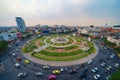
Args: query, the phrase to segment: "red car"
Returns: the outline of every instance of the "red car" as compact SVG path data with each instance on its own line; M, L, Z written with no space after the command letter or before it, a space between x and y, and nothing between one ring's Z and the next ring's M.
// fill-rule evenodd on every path
M17 61L21 61L22 59L19 57L17 57Z

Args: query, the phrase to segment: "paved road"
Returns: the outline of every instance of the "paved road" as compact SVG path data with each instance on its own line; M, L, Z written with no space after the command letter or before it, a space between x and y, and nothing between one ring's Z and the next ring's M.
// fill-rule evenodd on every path
M21 50L17 47L14 45L13 44L13 48L9 48L6 52L1 58L0 56L0 61L2 61L5 66L6 71L0 74L0 80L48 80L48 75L51 74L52 74L52 70L57 69L59 69L63 66L50 66L50 69L48 70L43 69L42 66L44 65L40 64L36 64L36 66L34 65L35 63L31 61L31 63L24 66L24 61L26 58L22 55ZM108 74L109 75L117 70L118 69L114 67L115 62L120 63L120 58L118 58L115 54L115 57L113 59L109 58L110 55L114 53L115 53L114 50L109 48L106 50L102 47L100 47L99 41L96 41L97 47L98 45L99 50L98 54L93 58L93 61L91 65L88 65L85 61L84 66L84 67L88 68L86 80L94 80L93 77L96 73L94 73L90 70L93 69L91 68L98 67L99 71L98 69L98 74L102 75L101 76L100 80L105 80L105 78ZM63 72L59 75L57 75L57 80L65 80L66 77L69 80L83 80L78 77L80 72L82 72L81 70L83 69L78 65L80 64L76 64L76 65L65 66L68 68L68 72L71 69L78 67L81 69L77 70L79 72L74 74L70 74L67 72ZM18 76L16 75L20 72L27 72L27 77L23 78L16 77ZM17 61L16 58L11 55L10 56L7 54L12 54L14 52L23 59L21 60L23 61ZM37 77L36 78L35 73L38 72L40 71L44 73L44 76L42 77ZM106 66L105 67L101 67L101 63L100 61L101 59L105 61L106 62ZM21 64L20 68L15 68L14 64L17 62ZM105 73L107 66L112 66L112 68L109 72ZM26 40L19 42L19 46L21 46L26 43L27 40ZM15 52L16 47L17 49L19 49L18 52Z

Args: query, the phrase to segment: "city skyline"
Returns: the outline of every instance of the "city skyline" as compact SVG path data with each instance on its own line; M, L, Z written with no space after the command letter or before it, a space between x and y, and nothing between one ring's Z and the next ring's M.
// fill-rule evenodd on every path
M25 21L27 26L33 26L37 24L46 25L56 25L54 24L61 25L80 26L90 26L88 25L104 26L107 22L109 26L110 25L116 25L120 24L120 15L119 17L120 11L120 1L118 0L99 0L101 1L95 0L0 0L0 6L1 4L0 11L0 26L8 26L12 25L16 26L16 23L14 18L17 16L22 17Z

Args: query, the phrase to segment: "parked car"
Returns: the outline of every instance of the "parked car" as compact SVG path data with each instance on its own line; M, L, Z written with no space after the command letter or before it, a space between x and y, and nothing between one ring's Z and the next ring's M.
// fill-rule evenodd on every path
M20 72L19 74L18 72L18 77L22 78L27 76L27 73L25 72Z
M92 69L92 72L96 73L98 70L98 68L96 67Z
M51 73L56 74L60 74L61 71L59 70L53 70L53 72Z
M99 80L100 78L100 74L96 74L92 77L96 80Z

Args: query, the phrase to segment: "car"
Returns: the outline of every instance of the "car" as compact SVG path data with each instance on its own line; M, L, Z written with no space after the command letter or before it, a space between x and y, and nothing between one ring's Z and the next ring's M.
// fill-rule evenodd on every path
M92 69L92 72L96 73L98 70L98 68L96 67Z
M15 53L11 53L13 54L11 55L15 57L17 55Z
M20 67L20 64L19 63L15 63L15 67L18 68Z
M74 67L74 69L79 70L80 68L81 67L78 66Z
M108 47L104 47L105 51L107 48Z
M16 53L18 50L19 49L15 49Z
M80 64L80 67L84 67L84 64Z
M64 72L68 70L68 68L67 67L63 67L59 70L62 72Z
M18 77L21 78L28 76L27 75L27 73L25 72L20 72L19 74L18 72Z
M57 78L57 76L52 74L53 75L49 75L48 78L48 80L56 80Z
M50 67L47 65L46 65L42 67L44 68L42 69L47 69L47 71Z
M102 67L105 67L106 65L105 61L104 63L103 61L101 64Z
M43 76L45 74L42 72L36 72L36 74L34 75L39 76Z
M90 60L86 63L91 64L92 64L92 60Z
M96 80L100 79L100 74L96 74L92 77Z
M22 60L21 57L17 57L17 61L21 61Z
M112 67L110 66L109 65L106 69L109 71L110 71Z
M74 69L69 70L68 73L72 74L77 73L77 70L73 68Z
M88 70L89 69L85 67L81 69L83 72L87 72Z
M118 68L119 67L119 63L115 63L115 65L114 66Z
M110 75L109 75L104 78L107 80L111 79L110 78Z
M62 72L59 70L53 70L53 72L51 73L56 74L60 74Z
M24 60L25 65L26 64L29 64L30 62L30 61L26 59L27 60Z
M109 56L111 57L109 58L113 59L115 55L113 54Z

